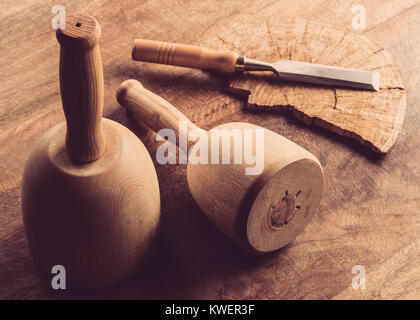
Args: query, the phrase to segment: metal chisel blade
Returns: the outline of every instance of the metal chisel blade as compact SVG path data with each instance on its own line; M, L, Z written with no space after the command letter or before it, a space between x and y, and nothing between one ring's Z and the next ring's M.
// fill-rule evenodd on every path
M373 90L379 91L380 74L377 72L358 70L318 64L287 60L280 60L271 64L278 76L282 79L292 81L326 85Z

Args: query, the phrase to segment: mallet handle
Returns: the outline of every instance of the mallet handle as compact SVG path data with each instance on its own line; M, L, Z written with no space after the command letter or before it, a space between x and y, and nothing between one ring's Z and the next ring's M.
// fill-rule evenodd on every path
M98 42L101 34L101 28L96 19L88 15L79 14L67 17L65 29L58 29L56 35L60 45L60 67L59 72L62 103L67 123L66 145L70 158L77 163L91 162L99 158L105 150L105 143L101 128L101 122L103 109L104 89L103 71Z
M117 92L117 99L120 104L125 107L138 119L154 131L157 132L162 129L171 129L177 134L177 138L187 138L189 133L194 131L194 133L200 135L207 132L194 124L181 112L164 99L143 87L141 83L135 80L131 79L122 82ZM185 124L185 128L188 132L183 132L180 128L181 121ZM184 136L180 137L179 134Z

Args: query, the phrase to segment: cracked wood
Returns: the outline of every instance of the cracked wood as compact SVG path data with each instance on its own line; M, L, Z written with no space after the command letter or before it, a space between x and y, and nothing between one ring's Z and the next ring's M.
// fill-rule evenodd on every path
M311 21L295 19L287 22L266 21L262 23L248 25L218 37L212 44L213 47L236 48L250 57L266 61L274 62L280 59L286 59L381 72L381 86L378 92L310 85L280 81L273 75L262 72L246 73L235 77L230 83L230 92L247 98L247 108L257 110L291 110L294 116L309 125L315 125L353 139L377 152L386 153L393 146L402 127L406 104L406 94L399 71L387 52L373 43L368 39L349 30Z

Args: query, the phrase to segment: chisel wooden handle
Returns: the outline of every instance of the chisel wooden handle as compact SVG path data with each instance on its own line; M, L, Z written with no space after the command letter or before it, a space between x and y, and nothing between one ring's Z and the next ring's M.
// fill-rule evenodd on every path
M212 50L196 46L148 40L138 39L134 42L132 54L133 60L178 66L201 69L209 69L221 71L227 73L234 73L236 68L237 54L231 51L222 51Z

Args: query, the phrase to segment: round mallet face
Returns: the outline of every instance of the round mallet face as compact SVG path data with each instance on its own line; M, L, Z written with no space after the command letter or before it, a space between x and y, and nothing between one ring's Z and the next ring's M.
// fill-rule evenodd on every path
M313 216L320 202L322 196L323 182L323 172L321 166L316 161L309 159L303 159L291 163L275 173L269 181L264 186L257 196L251 208L247 222L247 238L252 248L260 252L268 252L276 250L283 247L292 241L302 232Z

